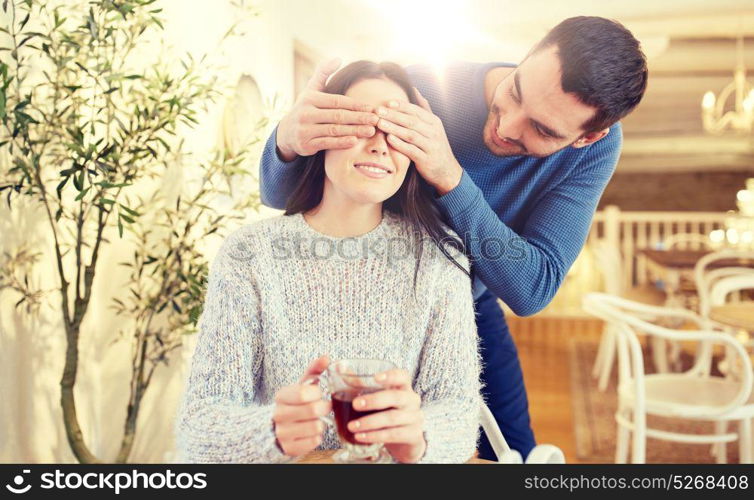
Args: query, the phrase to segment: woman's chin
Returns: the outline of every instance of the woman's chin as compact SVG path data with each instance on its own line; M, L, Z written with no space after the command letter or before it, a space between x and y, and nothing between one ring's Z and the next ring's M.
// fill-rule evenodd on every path
M372 204L378 204L382 203L391 197L393 193L389 192L380 191L374 190L370 190L366 191L362 191L351 193L351 198L354 202L365 205Z
M363 205L372 205L381 204L390 197L377 196L373 195L368 196L356 196L352 198L354 202Z

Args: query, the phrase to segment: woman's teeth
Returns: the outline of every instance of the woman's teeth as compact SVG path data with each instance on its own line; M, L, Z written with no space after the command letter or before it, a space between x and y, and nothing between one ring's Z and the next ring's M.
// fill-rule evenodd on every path
M364 165L357 165L358 168L361 168L367 170L371 172L380 173L389 173L385 170L377 167L368 166Z

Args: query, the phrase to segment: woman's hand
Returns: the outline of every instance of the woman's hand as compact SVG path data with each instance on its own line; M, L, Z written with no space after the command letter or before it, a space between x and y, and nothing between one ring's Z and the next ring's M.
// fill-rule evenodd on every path
M329 361L328 356L323 356L313 361L302 377L298 384L282 387L275 395L275 408L273 416L273 425L278 445L285 455L296 457L305 454L313 450L321 443L325 425L318 417L325 415L331 411L331 402L322 399L322 392L318 386L306 383L307 379L320 374L327 368Z
M363 443L384 443L385 447L395 460L404 463L416 463L424 456L426 445L423 433L423 425L424 417L421 408L421 397L412 390L410 376L406 370L394 369L376 375L375 380L387 389L361 396L353 400L353 406L357 411L384 410L348 423L350 430L355 433L356 441Z

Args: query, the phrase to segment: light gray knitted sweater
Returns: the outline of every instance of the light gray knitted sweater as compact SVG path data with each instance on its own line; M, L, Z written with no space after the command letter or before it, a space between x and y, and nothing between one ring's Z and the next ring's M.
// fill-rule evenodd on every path
M320 355L327 354L333 359L356 358L388 359L411 374L415 391L421 396L427 449L422 462L464 462L475 450L481 401L480 362L470 279L443 255L425 234L420 244L404 219L385 210L380 224L370 232L354 238L334 238L318 232L300 214L274 217L244 226L226 238L211 267L208 287L186 389L176 420L176 442L179 462L284 462L288 460L276 444L272 421L275 393L282 387L297 383L307 366ZM327 429L320 449L340 448L336 431ZM414 296L413 282L417 259L413 250L423 243ZM463 254L450 252L468 270L468 260Z

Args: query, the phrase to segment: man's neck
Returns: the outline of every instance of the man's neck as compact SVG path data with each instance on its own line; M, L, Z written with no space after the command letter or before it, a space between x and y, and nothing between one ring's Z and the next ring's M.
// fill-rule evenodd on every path
M516 69L513 67L495 67L487 71L484 81L484 85L485 101L489 110L495 91L498 86L509 74Z

